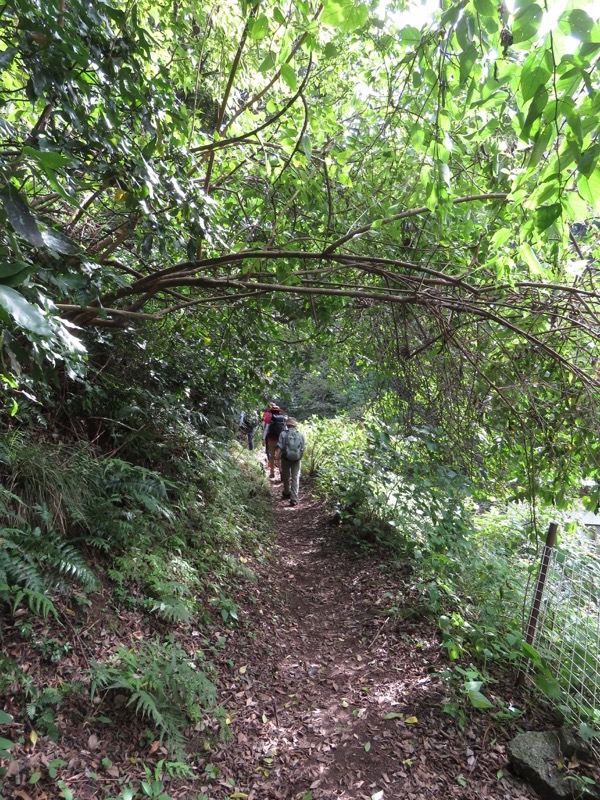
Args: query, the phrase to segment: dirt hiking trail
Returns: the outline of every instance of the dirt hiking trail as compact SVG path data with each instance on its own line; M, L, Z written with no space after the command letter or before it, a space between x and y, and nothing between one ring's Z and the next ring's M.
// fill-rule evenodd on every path
M256 566L258 579L241 603L246 624L229 639L227 653L238 652L238 659L229 665L231 680L220 699L230 713L233 741L212 750L213 780L203 788L212 800L231 797L252 800L402 800L433 798L537 798L506 769L506 743L517 730L513 723L495 720L489 713L471 711L463 730L442 710L447 690L437 674L445 668L435 624L419 614L414 597L396 598L400 574L383 571L384 557L360 557L344 545L339 528L329 523L323 505L310 497L304 486L299 506L293 509L281 498L281 484L271 481L277 536L270 561Z

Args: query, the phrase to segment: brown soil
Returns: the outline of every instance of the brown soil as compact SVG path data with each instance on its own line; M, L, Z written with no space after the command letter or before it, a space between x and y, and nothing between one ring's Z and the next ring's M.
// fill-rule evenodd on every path
M164 797L191 800L361 800L386 800L440 798L516 800L537 797L506 771L506 743L516 731L515 722L495 719L490 713L466 709L463 727L442 710L449 690L438 675L447 667L435 623L420 613L417 599L408 593L398 602L398 589L409 576L406 570L384 568L385 557L360 557L345 545L339 528L329 523L323 506L305 493L295 509L280 499L281 485L271 482L278 535L269 561L250 563L258 578L234 595L241 612L240 625L214 634L225 646L209 655L218 665L221 704L227 709L230 741L224 742L200 724L191 735L191 774L186 777L165 776L165 763L173 758L160 742L144 736L144 728L127 708L90 707L89 696L61 704L57 718L61 734L58 743L31 735L31 727L16 713L14 727L1 733L20 741L0 799L47 800L62 797L78 800L117 797L129 783L144 798L140 781L162 763ZM144 638L157 631L140 615L123 613L117 620L103 616L100 594L80 621L72 610L64 618L73 631L71 656L62 659L57 675L30 651L11 625L5 630L4 646L32 674L43 675L46 686L79 679L93 658L105 658L119 643ZM182 626L176 635L190 653L204 635ZM509 701L512 679L495 685L505 701ZM51 775L48 764L58 757L64 762ZM532 727L533 717L518 722L524 728ZM102 715L110 716L113 724L103 724Z

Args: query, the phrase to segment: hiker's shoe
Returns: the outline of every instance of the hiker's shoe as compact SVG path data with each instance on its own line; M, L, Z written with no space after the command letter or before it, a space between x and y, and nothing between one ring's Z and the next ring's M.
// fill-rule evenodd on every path
M290 494L288 493L282 493L282 499L288 499L290 498Z
M290 506L293 507L297 505L297 501L295 500L290 500Z

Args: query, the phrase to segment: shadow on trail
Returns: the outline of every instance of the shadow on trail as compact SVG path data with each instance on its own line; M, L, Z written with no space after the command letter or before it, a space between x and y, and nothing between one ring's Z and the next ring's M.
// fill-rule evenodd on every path
M251 800L380 800L426 798L529 798L534 796L505 773L498 777L505 764L506 723L497 730L491 717L482 714L461 733L448 715L443 713L444 687L436 674L444 668L434 623L416 617L410 607L392 613L400 578L381 568L383 558L359 557L343 544L339 528L329 525L323 505L305 494L295 509L280 499L281 485L271 482L278 538L270 562L257 567L258 581L247 598L247 630L234 633L238 656L222 699L230 714L233 742L217 748L210 759L219 775L204 788L211 800L242 797ZM233 652L231 639L226 652Z

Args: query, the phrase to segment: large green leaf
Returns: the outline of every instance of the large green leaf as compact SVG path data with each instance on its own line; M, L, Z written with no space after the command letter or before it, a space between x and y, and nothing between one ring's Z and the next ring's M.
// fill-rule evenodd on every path
M17 286L24 282L31 272L31 267L22 261L0 262L0 284L12 287Z
M265 14L260 14L252 23L250 27L250 38L256 41L263 39L267 35L269 28L269 21Z
M521 8L515 15L512 31L513 39L513 43L516 44L528 41L537 33L542 19L543 13L541 7L534 2Z
M544 85L538 87L534 96L529 106L526 119L522 130L521 135L523 138L529 135L533 123L542 116L548 104L549 95Z
M73 255L79 252L79 249L75 243L59 231L51 229L45 229L41 231L42 238L45 244L48 248L58 253L66 255Z
M297 89L297 83L296 74L294 70L290 64L283 64L281 68L281 76L283 81L294 91Z
M26 203L13 186L8 186L0 192L0 200L2 201L8 221L14 230L27 241L31 244L37 247L44 247L44 241L35 218Z
M582 9L575 8L565 12L559 20L558 25L561 31L571 35L582 41L589 41L594 27L594 20Z
M473 67L477 60L478 52L476 46L471 42L464 51L459 55L460 71L460 83L461 85L465 83L471 75Z
M0 285L0 305L9 315L19 327L41 336L50 336L52 332L50 326L38 307L30 303L19 293L14 289L4 285Z
M528 101L534 96L540 87L544 86L552 74L552 54L550 50L542 48L529 54L523 65L521 73L521 92L524 101Z
M363 26L366 22L368 18L368 6L364 3L355 3L354 0L325 0L324 7L321 17L321 22L326 25L338 28L345 32L349 32Z
M42 151L28 146L23 149L23 154L27 155L39 162L45 169L55 170L65 166L73 160L70 157L52 150L48 150Z
M536 209L536 224L538 231L542 232L552 225L562 214L562 207L561 203L556 203L549 205L542 205Z
M494 708L494 704L481 692L476 690L467 690L467 696L471 704L474 708L481 709L489 709Z

